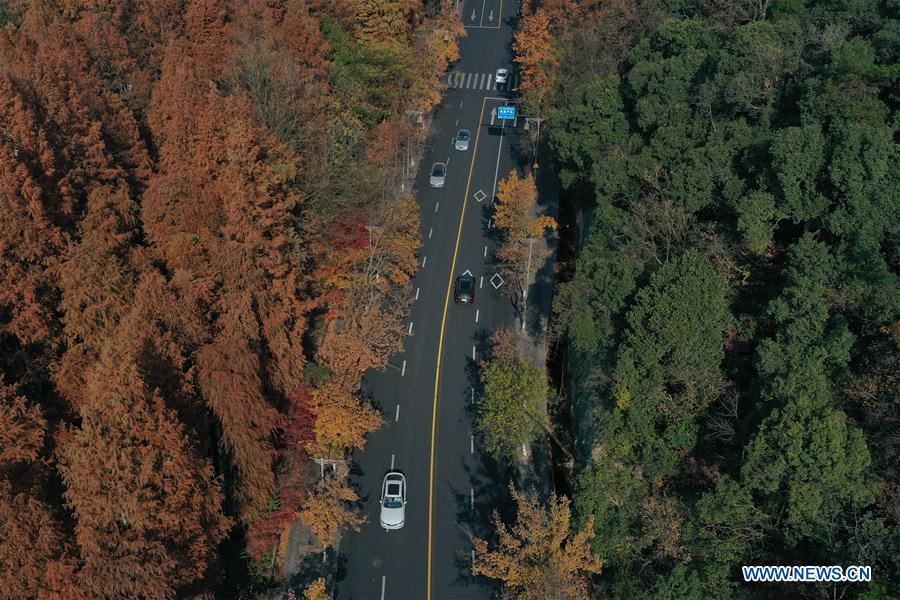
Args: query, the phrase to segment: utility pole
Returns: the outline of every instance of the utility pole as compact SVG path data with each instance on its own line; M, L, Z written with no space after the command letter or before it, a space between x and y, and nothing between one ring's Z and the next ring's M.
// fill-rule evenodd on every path
M331 466L334 473L337 475L337 471L338 465L342 465L346 464L346 461L342 459L333 459L321 457L313 460L320 465L320 475L321 479L324 479L324 475L325 465L327 464ZM323 548L322 555L322 561L324 565L327 561L327 548Z
M528 288L530 280L530 268L532 257L532 250L534 238L525 238L528 240L529 246L524 276L524 281L522 297L523 306L522 309L522 330L524 331L526 327L527 297Z
M526 122L524 128L531 133L531 137L533 161L535 168L537 167L537 158L536 154L540 136L540 126L544 118L540 116L535 117L526 117ZM532 124L537 125L533 129Z

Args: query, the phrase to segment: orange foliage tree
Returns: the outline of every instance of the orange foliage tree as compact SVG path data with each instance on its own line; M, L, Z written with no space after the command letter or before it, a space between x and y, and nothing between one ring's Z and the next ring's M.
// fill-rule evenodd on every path
M528 110L541 115L548 103L555 84L554 75L560 66L552 44L553 39L550 29L550 16L541 9L534 13L523 17L521 28L516 32L513 47L515 58L522 75L522 82L519 89Z
M210 463L197 455L173 411L167 408L159 393L148 389L136 365L135 354L142 342L125 336L105 346L98 364L89 377L81 424L60 438L59 468L66 486L65 498L76 519L75 536L81 561L79 580L82 588L94 594L112 598L160 597L172 594L176 588L202 578L230 524L221 512L222 494Z

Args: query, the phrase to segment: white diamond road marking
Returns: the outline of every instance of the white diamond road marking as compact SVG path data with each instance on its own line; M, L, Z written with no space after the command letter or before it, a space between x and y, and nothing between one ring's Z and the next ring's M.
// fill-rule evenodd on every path
M503 279L500 275L495 273L490 279L490 282L495 289L499 289L504 283Z
M475 198L477 202L481 202L486 198L486 194L483 191L479 189L478 191L474 193L473 197Z

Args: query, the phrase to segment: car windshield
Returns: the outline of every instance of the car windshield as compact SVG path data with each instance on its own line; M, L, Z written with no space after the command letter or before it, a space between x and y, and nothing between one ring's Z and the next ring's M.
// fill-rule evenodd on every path
M434 165L432 175L435 176L444 176L445 172L445 167L441 164L439 163Z
M458 135L458 139L461 141L467 141L469 138L469 132L465 130L461 130Z

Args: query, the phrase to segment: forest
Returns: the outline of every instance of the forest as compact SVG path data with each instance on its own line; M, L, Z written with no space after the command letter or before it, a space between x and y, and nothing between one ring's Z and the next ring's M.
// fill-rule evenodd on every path
M570 481L572 525L566 500L536 519L532 500L521 498L518 530L501 530L501 551L516 553L539 522L564 526L555 543L577 530L566 555L548 549L556 567L529 572L555 577L575 597L648 598L856 598L870 600L900 597L900 231L900 118L900 4L891 0L548 0L526 2L515 44L525 106L549 123L545 149L560 172L569 219L585 226L574 258L565 259L554 307L555 325L564 353L567 401L556 409L577 456ZM739 566L752 565L872 565L872 583L744 584ZM537 598L527 574L497 553L482 571L505 580L513 597Z
M407 155L423 135L418 117L440 99L440 76L458 53L456 36L463 32L450 2L406 0L5 0L0 6L0 431L0 598L88 598L253 597L282 548L285 528L299 519L315 532L323 548L332 544L336 528L359 522L347 505L355 493L338 478L321 480L313 459L343 459L382 421L379 413L358 394L363 371L384 366L406 333L401 323L419 245L419 209L410 191L402 191Z

